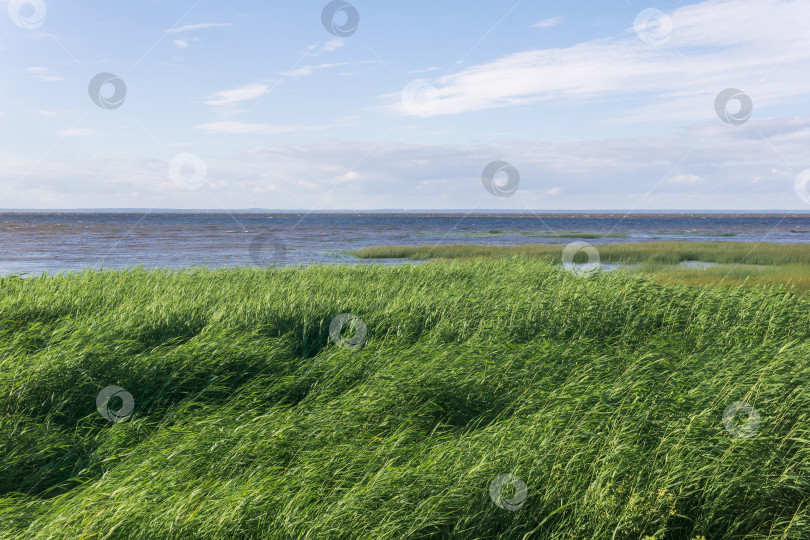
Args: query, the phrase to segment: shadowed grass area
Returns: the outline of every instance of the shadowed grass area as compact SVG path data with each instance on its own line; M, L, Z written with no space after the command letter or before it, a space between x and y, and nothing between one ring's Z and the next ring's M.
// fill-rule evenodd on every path
M810 298L779 287L700 288L661 284L621 272L579 277L537 258L505 258L416 265L162 271L133 270L0 280L0 538L391 538L696 538L801 538L810 536L810 422ZM131 420L113 425L95 410L97 393L110 384L130 391L136 405ZM329 323L340 313L354 313L368 328L366 345L356 351L336 346L329 338ZM490 482L506 472L526 482L527 495L514 512L500 508L490 499ZM723 411L737 400L751 404L762 415L752 438L735 436L723 426Z

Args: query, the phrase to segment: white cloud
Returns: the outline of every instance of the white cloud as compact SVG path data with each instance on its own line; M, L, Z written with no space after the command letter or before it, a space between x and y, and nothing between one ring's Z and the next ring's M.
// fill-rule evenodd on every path
M299 78L312 75L315 71L337 67L345 66L351 64L350 62L341 62L337 63L314 65L307 65L288 71L282 73L282 75L292 78Z
M350 171L339 177L339 180L344 181L353 181L362 179L361 175L354 171Z
M197 30L220 27L225 27L232 26L232 23L202 23L198 24L190 24L172 28L166 30L166 33L179 33L187 31Z
M366 141L324 141L316 143L256 147L227 156L201 156L209 166L210 185L198 200L178 192L166 174L167 162L120 154L88 155L39 161L8 158L0 160L0 190L12 188L26 173L26 182L15 187L3 203L10 208L30 207L30 200L45 201L53 207L111 206L111 200L126 206L149 206L159 200L162 207L188 208L210 205L212 196L226 208L433 208L576 209L808 209L794 192L794 180L804 167L799 163L786 163L781 156L800 156L810 144L810 116L785 120L762 120L757 127L746 125L739 129L714 131L701 124L673 135L616 138L587 141L553 142L517 141L503 145L424 144ZM496 200L481 186L481 170L490 160L504 159L520 170L521 184L514 197ZM276 126L232 123L218 128L240 133L284 133L315 129L323 126ZM133 200L115 197L135 192L142 194ZM681 182L694 176L703 181ZM768 133L768 142L758 132Z
M65 130L62 130L58 132L60 136L67 137L73 137L93 135L99 133L98 131L90 129L69 129Z
M288 126L257 123L246 123L238 121L219 121L217 122L206 123L195 126L197 128L205 131L210 134L220 133L229 134L272 135L323 130L330 126L310 126L292 125Z
M72 114L76 114L76 111L66 110L47 110L43 109L36 112L41 116L50 118L53 117L57 117Z
M437 71L440 69L438 66L431 66L427 68L420 70L414 70L407 72L410 74L421 74L430 72Z
M206 103L210 105L223 106L228 106L237 104L241 102L258 98L265 94L269 89L266 85L258 83L254 83L234 89L221 91L214 94Z
M29 67L25 70L32 74L32 76L40 80L47 82L57 82L66 80L63 77L51 74L49 68L43 67Z
M345 43L343 39L335 39L329 41L325 44L321 50L323 52L330 52L336 50L344 45Z
M174 40L173 43L176 47L181 48L186 48L190 47L188 41L177 39L179 40Z
M379 64L383 62L372 60L364 60L362 61L329 63L327 63L316 65L305 65L295 69L283 72L281 75L292 78L298 78L310 76L317 71L347 66L357 67L358 66L372 64Z
M700 176L692 174L680 174L675 176L671 179L671 183L676 184L693 184L702 180Z
M345 40L341 38L336 38L328 41L319 47L320 41L309 45L304 48L303 53L308 56L310 55L317 56L323 53L335 51L345 45Z
M526 106L547 101L563 102L571 105L583 101L592 102L620 96L638 96L626 110L611 106L620 122L652 122L702 120L714 115L714 97L727 87L740 88L752 97L756 108L772 105L783 105L806 95L805 73L810 60L810 35L806 30L806 21L810 19L810 3L806 0L710 0L702 3L680 7L671 13L673 31L668 41L660 46L649 45L637 37L631 23L624 36L590 41L563 48L518 52L441 78L434 82L439 98L436 114L445 115L513 106ZM406 115L398 90L384 96L392 102L391 110Z
M559 25L563 22L564 18L565 17L559 16L542 20L532 25L535 28L546 28L553 27Z

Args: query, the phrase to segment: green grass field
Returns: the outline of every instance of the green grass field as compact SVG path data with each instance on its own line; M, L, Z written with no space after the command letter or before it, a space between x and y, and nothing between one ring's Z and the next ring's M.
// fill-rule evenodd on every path
M578 539L809 538L810 522L810 297L786 286L692 287L619 272L580 277L540 258L522 256L409 265L167 271L126 270L0 280L0 539L221 538L537 538ZM132 394L134 408L128 422L111 422L96 410L99 391L114 384ZM329 323L342 312L361 319L368 333L361 348L342 347L330 340ZM724 410L739 401L756 409L760 420L744 412L724 420ZM506 473L516 482L501 490L492 482ZM113 398L112 412L127 401Z

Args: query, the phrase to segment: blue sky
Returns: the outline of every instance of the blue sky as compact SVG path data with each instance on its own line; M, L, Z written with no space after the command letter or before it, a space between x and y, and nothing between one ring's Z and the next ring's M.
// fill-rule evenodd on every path
M724 0L697 2L594 1L559 4L531 2L350 2L332 20L340 28L355 11L360 21L344 38L330 33L321 20L328 2L100 1L0 1L0 191L3 208L148 208L393 209L765 209L810 210L806 170L810 169L810 28L810 0ZM481 176L488 162L505 160L520 173L519 188L509 197L496 197L484 187ZM115 75L127 87L120 108L103 108L91 99L87 86L100 72ZM720 114L738 115L739 100L718 111L714 100L726 88L739 89L754 106L735 123L722 120ZM113 85L103 85L99 102L112 94Z

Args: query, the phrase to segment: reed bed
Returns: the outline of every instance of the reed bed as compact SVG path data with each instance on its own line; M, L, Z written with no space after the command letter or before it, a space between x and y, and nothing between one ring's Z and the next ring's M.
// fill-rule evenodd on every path
M656 538L810 538L810 298L781 286L690 288L620 273L574 274L539 258L515 257L422 265L105 271L0 280L0 538L183 538ZM98 392L112 384L129 391L135 408L127 422L112 423L96 410ZM344 347L330 337L330 323L341 313L351 313L368 332L361 348ZM493 481L504 473L526 484L525 492L509 483L500 495L515 504L509 509L490 494ZM724 422L724 411L738 401L756 409L760 421L743 413Z

